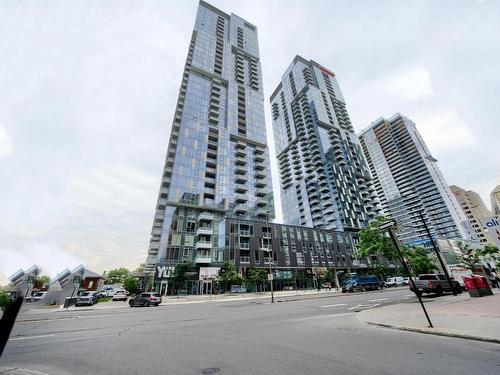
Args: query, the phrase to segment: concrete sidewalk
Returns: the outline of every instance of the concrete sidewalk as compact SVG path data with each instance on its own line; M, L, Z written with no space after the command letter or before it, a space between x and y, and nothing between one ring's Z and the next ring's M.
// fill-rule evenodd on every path
M434 327L430 328L417 298L409 303L403 303L375 309L365 310L357 314L357 319L366 323L395 329L475 340L491 342L500 344L500 293L496 291L496 295L477 298L470 297L466 291L462 294L457 296L449 295L437 298L422 297L423 301Z

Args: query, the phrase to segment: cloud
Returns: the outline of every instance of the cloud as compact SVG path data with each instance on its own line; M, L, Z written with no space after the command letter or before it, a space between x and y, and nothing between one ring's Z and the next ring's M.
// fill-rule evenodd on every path
M443 152L454 151L459 152L459 150L469 146L475 145L477 141L471 129L459 115L456 110L449 108L440 108L427 112L417 113L413 118L420 132L431 152Z
M0 264L0 285L7 284L7 278L17 270L21 268L26 269L35 264L41 268L43 274L53 277L66 268L73 268L84 262L82 258L68 252L55 243L50 241L43 241L31 242L15 248L9 247L0 247L0 258L2 261Z
M6 129L0 124L0 159L6 158L7 157L12 154L13 150L13 145L8 133Z
M422 66L414 66L404 71L398 72L393 76L388 78L387 82L384 83L379 81L382 90L386 89L389 93L407 100L416 100L429 97L434 94L429 70Z

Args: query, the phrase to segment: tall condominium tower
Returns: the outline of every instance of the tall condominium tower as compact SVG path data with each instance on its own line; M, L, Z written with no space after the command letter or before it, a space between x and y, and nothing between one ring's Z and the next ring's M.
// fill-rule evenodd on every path
M489 233L485 231L482 222L489 219L494 215L486 207L478 193L470 190L467 191L457 186L453 185L449 187L454 194L462 210L469 221L478 239L482 243L495 245L494 241L490 238Z
M272 111L274 137L279 166L282 208L285 224L300 225L348 231L363 228L377 213L377 209L371 177L357 137L350 121L345 102L334 73L315 62L296 56L270 98Z
M388 119L380 118L361 133L360 140L372 174L377 192L384 214L397 220L400 239L404 242L416 244L420 242L425 242L428 237L422 222L419 216L419 212L423 212L431 232L435 236L451 239L471 239L475 238L465 216L445 181L437 165L437 161L431 154L412 121L399 113Z
M233 14L229 15L205 2L200 1L186 61L170 136L152 230L146 268L151 272L158 263L170 265L185 261L191 261L198 265L205 265L222 260L223 255L218 248L218 221L224 217L247 219L261 219L274 216L269 158L264 115L262 78L259 54L257 27Z
M497 185L493 191L490 194L491 201L492 211L494 215L500 215L500 185Z

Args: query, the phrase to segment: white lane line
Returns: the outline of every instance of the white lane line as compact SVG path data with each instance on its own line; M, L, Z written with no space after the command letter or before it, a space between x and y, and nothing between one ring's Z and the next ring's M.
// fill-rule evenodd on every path
M405 297L412 297L415 295L413 294L407 294L409 295L405 295Z
M361 305L354 306L350 308L346 309L348 310L363 309L369 309L381 305L379 304L363 305L359 304Z
M40 338L51 337L55 336L55 334L50 334L46 335L31 336L21 337L15 337L8 340L10 341L26 340Z
M379 299L374 299L368 301L370 302L374 302L388 300L388 298L377 298Z
M344 306L348 304L344 303L340 303L340 304L324 305L318 307L322 308L326 308L333 307Z

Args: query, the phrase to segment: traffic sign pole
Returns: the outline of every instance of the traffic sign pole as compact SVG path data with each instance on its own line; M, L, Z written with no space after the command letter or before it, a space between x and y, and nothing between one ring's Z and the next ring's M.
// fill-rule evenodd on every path
M413 288L428 322L430 328L433 328L433 325L428 314L421 298L421 295L419 294L413 279L408 266L404 259L402 246L400 242L396 236L394 230L395 224L396 224L394 220L391 220L380 225L379 228L381 230L388 230L391 239L395 246L402 264L409 277L409 281Z

